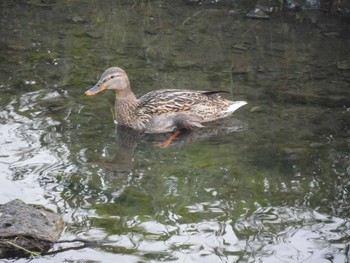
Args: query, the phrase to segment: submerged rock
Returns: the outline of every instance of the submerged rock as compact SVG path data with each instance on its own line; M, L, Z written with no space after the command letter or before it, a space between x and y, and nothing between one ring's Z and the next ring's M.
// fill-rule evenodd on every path
M350 60L345 60L337 62L336 66L337 66L338 69L343 70L350 70Z
M341 0L285 0L285 5L287 9L296 10L312 9L316 9L320 8L322 11L327 12L332 12L332 13L336 12L339 8Z
M256 8L254 9L249 11L246 15L246 17L250 18L259 19L269 19L270 17L265 11L260 8Z
M46 208L40 205L26 204L22 201L17 199L4 204L0 205L0 258L26 256L33 252L40 253L48 250L53 243L57 242L64 228L64 223L61 216Z

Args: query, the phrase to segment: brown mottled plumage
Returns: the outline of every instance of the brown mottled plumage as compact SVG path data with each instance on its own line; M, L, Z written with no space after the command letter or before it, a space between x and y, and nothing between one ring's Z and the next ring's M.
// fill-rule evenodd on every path
M201 91L181 89L163 89L150 92L137 99L131 89L128 77L124 70L117 67L113 67L106 70L97 84L85 93L88 95L94 95L103 90L108 89L114 89L116 93L116 103L115 107L116 119L119 124L130 127L136 130L143 131L147 133L160 133L171 132L181 129L191 129L204 127L202 123L208 122L227 117L247 102L243 101L230 101L223 98L216 91Z

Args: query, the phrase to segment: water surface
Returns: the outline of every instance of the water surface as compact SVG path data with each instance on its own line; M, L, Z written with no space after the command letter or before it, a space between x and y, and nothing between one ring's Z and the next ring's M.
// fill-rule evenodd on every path
M67 226L61 240L81 239L99 242L85 246L79 242L56 245L53 249L73 248L50 255L34 258L31 262L257 262L349 262L350 223L349 219L350 161L349 157L350 91L349 19L346 15L325 15L315 10L300 12L275 12L269 20L247 19L244 14L251 8L226 1L211 5L190 5L183 1L68 1L64 3L52 1L2 1L1 6L0 113L0 203L18 198L30 203L42 204L62 214ZM121 66L128 74L136 96L158 88L184 88L231 91L226 97L233 100L248 100L247 104L225 123L179 138L171 147L164 149L153 146L159 138L140 138L130 131L115 127L111 111L115 95L108 91L91 98L83 93L96 82L104 70L111 66ZM7 262L27 262L29 259L14 259Z

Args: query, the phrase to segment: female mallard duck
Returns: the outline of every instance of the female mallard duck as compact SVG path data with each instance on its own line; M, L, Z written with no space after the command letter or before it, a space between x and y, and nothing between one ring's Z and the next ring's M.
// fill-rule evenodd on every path
M223 93L223 91L201 91L181 89L163 89L150 92L137 99L131 89L128 77L123 69L116 67L112 67L105 71L96 85L84 93L87 95L94 95L106 89L113 89L116 93L116 102L115 106L116 120L119 124L147 133L163 133L176 131L175 138L179 130L184 129L190 130L205 127L201 124L223 118L230 116L233 112L247 103L244 101L230 101L222 98L218 93Z

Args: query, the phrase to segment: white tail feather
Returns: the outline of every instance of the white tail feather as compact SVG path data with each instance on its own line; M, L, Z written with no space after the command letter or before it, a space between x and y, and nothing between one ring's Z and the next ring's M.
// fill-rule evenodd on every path
M247 104L247 102L245 101L237 101L233 102L224 112L223 110L223 113L230 114L234 112L241 107Z

